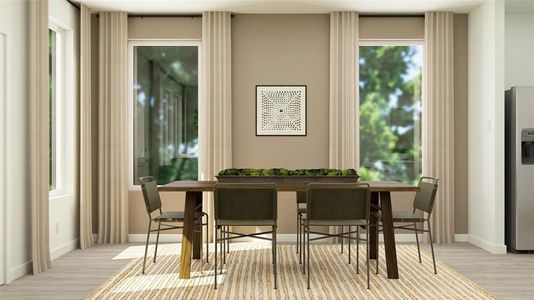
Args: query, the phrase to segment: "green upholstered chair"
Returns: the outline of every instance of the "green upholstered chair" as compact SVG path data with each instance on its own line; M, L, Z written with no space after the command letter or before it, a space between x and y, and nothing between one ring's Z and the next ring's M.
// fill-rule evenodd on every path
M215 248L215 275L214 288L217 289L217 243L219 243L220 249L223 255L220 272L222 273L222 264L225 263L226 251L222 251L222 241L226 241L239 238L249 237L272 241L273 272L274 276L274 288L277 288L276 240L277 218L277 190L275 184L263 184L219 183L215 185L214 194ZM240 233L228 230L234 226L267 226L273 229L270 231L247 234ZM271 234L271 239L260 235Z
M364 227L368 238L370 213L370 196L369 185L364 183L341 183L337 184L327 183L315 183L308 185L307 196L307 209L306 216L303 216L304 232L305 232L304 241L306 245L303 252L304 259L307 265L307 270L308 290L310 287L310 276L311 272L310 261L310 242L316 240L327 238L336 237L349 240L349 263L350 265L351 240L356 240L358 247L360 242L359 231L359 227ZM341 232L337 234L333 234L311 231L311 228L319 226L346 226L349 228L348 232ZM367 239L367 258L366 262L367 266L367 288L370 288L369 279L369 244ZM321 236L310 239L310 233L316 234ZM359 272L359 262L357 258L357 272ZM357 231L351 231L353 225ZM353 232L357 234L356 237L352 237ZM359 252L357 248L357 256L359 259Z
M431 249L433 263L434 273L437 274L431 229L430 218L433 208L438 187L439 178L429 177L422 177L419 182L419 186L420 190L416 193L413 204L413 212L405 211L401 211L393 212L392 218L395 228L409 230L413 230L415 234L418 252L418 258L420 263L422 262L418 235L419 232L428 232ZM423 223L427 221L428 229L417 228L417 224ZM401 226L395 225L395 223L409 223ZM381 215L379 212L377 216L380 221L381 219ZM377 274L378 272L378 255L377 257ZM423 212L423 214L417 213L417 211ZM426 213L426 218L424 215Z
M154 256L153 262L156 263L157 252L159 240L160 231L176 229L182 229L184 220L184 211L174 211L162 212L162 205L155 179L152 176L140 177L141 186L147 212L149 219L145 249L142 273L145 274L145 267L148 249L148 245L151 232L157 232ZM194 230L197 231L201 231L204 225L208 231L208 215L202 212L195 215ZM206 262L208 262L208 233L206 236ZM156 222L158 226L157 229L152 229L152 222ZM201 218L206 217L206 221L204 224ZM168 223L178 223L178 225L173 225Z

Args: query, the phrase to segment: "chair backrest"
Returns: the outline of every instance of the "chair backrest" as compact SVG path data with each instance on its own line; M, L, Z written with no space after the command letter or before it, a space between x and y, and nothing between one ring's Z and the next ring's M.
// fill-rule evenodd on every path
M250 183L246 184L236 183L219 183L215 185L214 194L214 214L215 220L277 220L277 190L275 184L258 184Z
M149 214L161 208L161 201L157 186L156 180L151 176L147 176L145 177L140 177L141 186L145 203L146 209Z
M431 177L421 177L419 184L419 188L420 190L416 193L413 205L414 210L417 209L426 212L430 214L432 212L433 208L438 187L438 183L439 179ZM424 181L427 180L428 182Z
M296 196L296 203L306 203L306 191L297 191Z
M369 185L364 183L314 183L308 185L307 196L307 219L312 220L334 220L338 221L345 220L369 220L370 212L370 196Z

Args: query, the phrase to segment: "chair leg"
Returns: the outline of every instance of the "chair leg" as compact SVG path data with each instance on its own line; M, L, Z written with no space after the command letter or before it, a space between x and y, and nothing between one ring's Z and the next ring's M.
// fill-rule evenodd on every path
M161 225L161 221L159 221L158 224L158 228L156 242L154 256L153 262L156 263L157 252L158 248L160 232Z
M414 223L415 234L417 246L418 254L419 263L422 263L420 249L419 240L418 238L417 223Z
M435 257L433 245L433 241L432 237L431 230L430 220L429 219L427 220L429 231L429 236L431 248L432 257L434 270L434 274L437 274L436 264L435 261Z
M301 223L301 232L302 236L301 239L301 244L302 262L302 274L306 274L306 248L307 244L306 235L306 228L304 224L305 223Z
M297 238L297 242L296 253L299 254L299 226L300 228L299 221L299 214L297 211L296 218L296 226ZM300 255L299 258L300 260ZM297 205L298 207L298 204Z
M221 256L225 257L224 256L223 244L224 242L224 235L223 230L224 226L220 226L219 231L219 249L221 253ZM220 274L222 274L223 266L223 261L221 258L220 267Z
M227 244L228 240L226 240L226 233L228 226L223 226L222 230L222 242L223 240L222 247L223 247L221 251L222 251L223 260L223 264L226 264L226 242Z
M378 239L377 237L377 243L378 243L377 247L376 258L376 274L379 274L379 257L380 249ZM376 231L378 236L379 227L377 227Z
M357 237L357 241L356 239L357 245L357 258L356 256L357 262L356 273L359 274L359 253L360 237L360 226L357 226L357 231L356 229Z
M351 226L348 226L349 237L348 242L348 264L351 264Z
M272 242L273 244L273 260L274 264L273 268L274 278L274 289L277 289L277 233L276 235L277 230L276 226L273 226Z
M307 239L307 279L308 287L306 288L310 289L310 275L311 271L310 264L310 255L311 257L310 248L310 240L309 236L310 230L309 226L307 226L305 227Z
M230 230L228 225L227 227L227 237L226 235L227 239L226 242L227 250L226 248L228 254L231 251L229 251L230 249L229 244Z
M214 233L215 237L214 254L214 289L217 289L217 275L218 271L217 260L217 250L218 236L218 232L216 224L215 227Z
M148 248L149 239L150 235L151 225L152 220L150 220L149 223L147 232L147 236L145 248L144 258L143 263L142 274L145 274L145 270L146 260Z
M207 217L206 228L206 263L209 263L209 217Z
M344 235L343 237L344 230L344 226L340 226L341 228L341 249L340 253L343 254L343 249Z
M370 289L369 269L369 224L367 224L366 229L366 244L367 248L366 255L367 275L367 289Z

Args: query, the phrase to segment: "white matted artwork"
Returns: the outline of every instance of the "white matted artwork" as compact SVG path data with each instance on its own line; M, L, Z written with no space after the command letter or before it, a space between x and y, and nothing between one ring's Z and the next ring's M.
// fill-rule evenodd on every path
M306 136L306 94L306 85L300 85L278 86L270 85L256 85L256 136Z

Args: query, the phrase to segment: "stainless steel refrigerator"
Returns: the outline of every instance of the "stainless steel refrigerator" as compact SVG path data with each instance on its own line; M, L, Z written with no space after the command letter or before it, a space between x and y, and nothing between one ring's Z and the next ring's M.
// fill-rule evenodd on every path
M506 244L509 251L518 253L525 252L534 252L534 87L513 87L505 93L505 164L506 178L505 187L506 191L505 220L506 225L505 236Z

